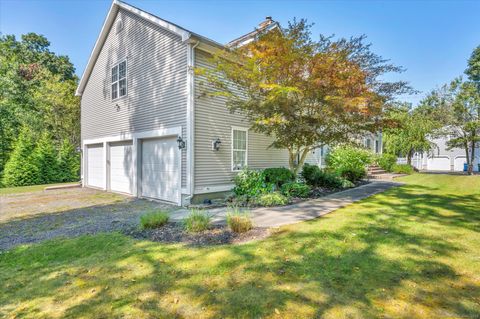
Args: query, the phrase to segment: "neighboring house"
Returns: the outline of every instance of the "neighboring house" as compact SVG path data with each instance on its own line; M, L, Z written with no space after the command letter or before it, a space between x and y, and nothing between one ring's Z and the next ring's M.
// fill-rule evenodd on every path
M115 0L112 4L76 92L81 98L82 181L84 186L166 201L181 205L219 196L232 188L232 180L237 172L247 166L254 169L288 166L288 154L286 150L268 148L273 140L269 137L249 130L249 124L242 115L230 112L226 107L224 98L203 94L208 88L205 78L194 74L194 67L210 68L209 55L225 46L125 3ZM256 30L231 42L226 46L238 46L253 40L259 32L271 30L279 25L268 17ZM308 156L307 163L318 163L318 150Z
M449 138L448 136L444 137L431 139L431 142L436 145L433 150L429 152L419 153L415 153L412 159L412 165L419 170L436 171L452 171L459 172L463 171L466 163L466 157L465 150L460 148L447 149L447 145L446 144ZM480 149L476 148L475 152L474 171L478 171L479 158L480 154ZM398 162L401 163L406 163L406 158L400 158Z

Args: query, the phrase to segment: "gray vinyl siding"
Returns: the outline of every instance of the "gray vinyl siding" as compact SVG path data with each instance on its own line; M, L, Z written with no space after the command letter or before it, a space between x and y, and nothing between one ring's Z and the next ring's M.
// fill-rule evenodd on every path
M231 171L231 126L249 128L249 122L239 113L230 113L225 104L225 98L217 96L207 96L203 93L210 89L208 84L202 76L195 76L195 123L194 176L195 190L200 193L207 187L224 186L230 184L236 173ZM270 137L248 130L248 167L255 169L260 169L270 167L288 167L288 152L283 149L268 148L273 141ZM195 56L196 67L209 68L208 54L196 49ZM211 151L211 141L219 137L221 141L220 151ZM309 155L308 162L314 161L313 157Z
M114 23L98 57L82 96L81 107L81 134L82 140L171 127L182 126L184 137L186 130L187 78L187 48L180 37L124 10L120 10L116 19L122 18L124 29L117 34ZM127 58L127 96L111 102L110 83L111 65ZM186 152L182 151L182 186L186 185Z

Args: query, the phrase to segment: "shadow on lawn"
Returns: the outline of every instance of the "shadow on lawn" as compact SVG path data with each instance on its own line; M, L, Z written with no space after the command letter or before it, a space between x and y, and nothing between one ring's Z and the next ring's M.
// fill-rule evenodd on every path
M373 211L362 211L356 221L332 230L318 230L319 221L308 222L261 242L246 245L194 248L178 245L162 245L146 241L138 242L117 234L87 237L20 248L0 256L0 290L7 293L0 296L0 314L12 311L18 316L49 308L47 304L57 308L61 317L113 317L117 316L148 317L241 317L252 318L274 316L276 308L280 317L357 317L366 318L387 316L399 318L480 317L480 286L444 262L462 248L442 238L457 227L478 232L479 216L474 206L479 196L436 195L425 187L405 186L359 204ZM422 220L426 226L424 234L410 228ZM391 209L388 198L395 198L395 208ZM28 306L36 301L43 306ZM437 234L433 230L442 225Z

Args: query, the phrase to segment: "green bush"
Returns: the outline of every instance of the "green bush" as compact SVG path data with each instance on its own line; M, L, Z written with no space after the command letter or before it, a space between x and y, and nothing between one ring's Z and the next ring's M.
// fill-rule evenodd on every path
M234 179L235 186L233 191L236 196L246 196L247 198L256 196L267 192L272 190L273 186L266 183L265 178L262 172L257 170L251 170L246 168L237 173Z
M40 183L39 174L35 159L33 155L35 145L32 133L29 129L23 127L14 145L14 148L5 166L2 183L6 186L23 186L39 184Z
M59 172L58 177L60 182L70 182L79 180L80 172L80 158L79 153L76 152L74 147L66 138L61 145L58 157L58 162Z
M282 168L268 168L263 171L264 176L267 183L273 184L279 189L281 188L283 184L294 181L295 180L295 176L289 169L281 167Z
M40 138L33 154L34 160L38 170L39 184L46 184L53 183L59 181L59 170L56 150L54 147L50 134L46 133L43 133Z
M394 154L383 153L376 159L377 165L384 170L391 172L393 167L396 164L397 160L397 156L393 155Z
M290 201L287 197L282 194L278 192L271 192L273 193L268 193L260 195L255 199L256 204L257 204L261 206L276 206L285 205Z
M327 156L327 165L329 169L352 182L358 181L366 176L366 166L372 163L373 158L372 153L364 149L346 145L334 148Z
M163 211L159 210L160 211L150 211L141 216L140 217L140 224L142 229L155 228L161 227L167 223L169 219L169 215L168 212Z
M210 226L211 221L211 217L208 213L201 210L196 209L192 209L187 217L185 217L183 221L185 230L188 232L201 232L207 230Z
M340 188L342 187L342 178L335 173L320 169L317 165L304 164L302 170L301 175L307 184L313 187Z
M399 174L412 174L414 171L413 167L411 165L405 164L394 164L392 168L392 172Z
M352 182L346 179L342 179L341 181L342 185L341 183L341 188L350 188L355 187L355 184Z
M242 211L236 207L232 207L227 210L227 224L232 231L236 233L243 233L248 231L253 228L253 223L251 219L248 211Z
M288 182L290 183L285 183L281 188L282 194L283 194L288 197L291 197L306 198L310 195L311 189L308 185L302 183L292 182Z

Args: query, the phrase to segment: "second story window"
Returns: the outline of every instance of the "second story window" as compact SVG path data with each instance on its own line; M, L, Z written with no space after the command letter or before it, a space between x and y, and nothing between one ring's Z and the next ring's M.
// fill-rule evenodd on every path
M126 61L122 61L111 68L111 96L112 100L114 100L121 97L126 96L127 92L126 72Z

